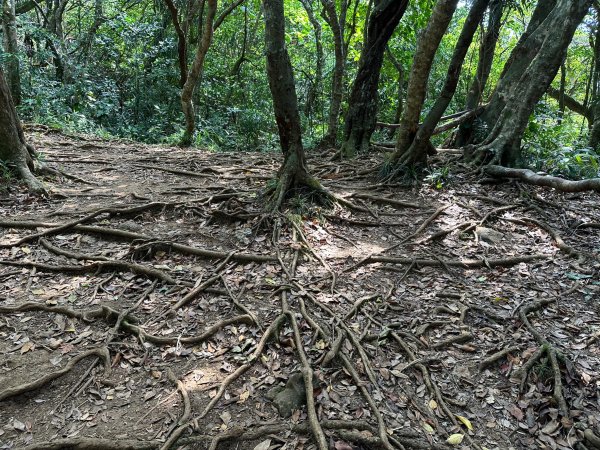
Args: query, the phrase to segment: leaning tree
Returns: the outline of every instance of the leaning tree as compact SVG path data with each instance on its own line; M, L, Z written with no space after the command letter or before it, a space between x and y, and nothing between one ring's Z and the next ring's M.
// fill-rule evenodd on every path
M30 190L37 193L45 193L45 189L41 182L32 174L34 149L26 143L22 127L15 108L6 79L0 67L0 162L10 167L13 167L19 175L25 182Z
M593 0L539 0L527 30L513 50L505 66L499 82L491 99L480 119L478 133L486 137L469 148L469 153L474 160L501 164L509 166L522 165L521 140L535 106L547 90L558 72L577 28L589 10Z
M314 177L307 171L305 154L302 141L301 126L293 70L285 43L285 20L283 0L264 0L265 28L265 43L267 66L267 73L279 135L281 148L284 156L284 160L279 170L277 184L267 205L267 210L274 211L280 208L288 193L308 189L326 196L330 195Z
M359 63L359 68L352 87L346 116L343 142L341 152L343 156L351 157L358 152L368 150L371 137L376 127L377 95L380 73L387 44L407 8L408 0L375 0L368 21L365 42Z
M438 0L426 27L419 39L410 74L404 111L400 123L395 151L391 161L392 165L405 164L413 164L417 160L411 157L407 159L404 158L418 129L420 116L425 100L428 82L434 58L442 39L453 16L459 0Z

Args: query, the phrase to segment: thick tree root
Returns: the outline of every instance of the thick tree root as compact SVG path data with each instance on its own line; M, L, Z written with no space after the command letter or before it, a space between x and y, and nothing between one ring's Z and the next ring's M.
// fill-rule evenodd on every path
M71 228L75 231L112 237L129 240L137 240L153 242L157 246L163 247L167 250L208 259L226 259L231 252L214 251L163 240L157 237L114 228L84 225L76 225ZM277 261L276 256L242 253L236 253L230 257L232 261L247 262L255 262L260 263ZM58 225L54 223L27 221L4 221L0 220L0 227L9 228L20 228L55 227ZM12 247L17 244L8 244L4 246Z
M542 357L546 356L550 362L554 382L553 397L558 407L561 414L565 417L570 417L570 412L563 393L562 376L561 370L559 364L559 359L564 360L564 355L560 354L552 344L546 340L542 334L532 325L527 316L530 313L538 310L556 301L556 299L544 299L519 308L518 314L521 321L527 329L533 336L540 346L532 356L520 369L516 371L515 376L521 380L521 391L525 389L525 384L529 374L536 364L540 361ZM578 283L574 287L559 296L564 297L570 293L576 291L579 287Z
M63 369L53 372L46 373L44 376L33 381L26 383L0 391L0 401L35 390L64 375L70 371L78 362L87 357L95 355L102 359L105 367L104 377L106 378L110 376L111 368L110 356L107 348L99 348L91 349L71 359Z
M600 192L600 178L591 179L576 181L567 180L557 177L545 175L539 175L528 169L519 169L511 168L495 165L488 165L483 168L485 174L495 177L506 178L514 178L529 184L541 186L551 187L563 192L573 192L596 191Z

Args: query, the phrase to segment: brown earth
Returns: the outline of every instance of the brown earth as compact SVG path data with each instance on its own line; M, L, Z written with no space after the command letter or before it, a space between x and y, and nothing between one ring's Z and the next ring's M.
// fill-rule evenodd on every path
M32 197L18 184L0 190L0 448L157 448L317 449L315 437L323 429L326 445L338 450L380 448L597 449L600 432L600 205L598 194L564 194L520 184L484 184L449 156L439 157L438 170L449 165L451 177L410 189L399 186L379 186L360 171L375 164L378 156L336 164L313 155L310 168L332 192L351 201L354 207L318 208L305 199L290 201L287 214L264 221L260 191L276 173L279 154L213 153L59 134L42 127L28 127L28 133L51 167L62 169L64 176L44 180L53 193L49 199ZM269 393L297 372L309 373L314 370L313 401L281 419ZM299 397L308 389L301 383Z

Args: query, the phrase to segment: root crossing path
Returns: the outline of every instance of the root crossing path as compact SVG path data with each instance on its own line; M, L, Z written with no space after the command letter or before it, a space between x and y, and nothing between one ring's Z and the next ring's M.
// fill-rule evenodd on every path
M277 171L278 154L212 153L68 136L36 126L28 131L50 165L65 175L44 181L53 194L47 199L32 197L16 185L0 192L0 447L31 449L434 449L595 449L600 448L600 263L600 204L597 193L565 194L514 182L489 187L451 165L449 179L416 188L382 185L363 175L378 164L377 158L331 164L325 157L309 159L311 170L334 195L347 200L330 209L319 209L302 197L290 200L286 214L264 220L261 192Z

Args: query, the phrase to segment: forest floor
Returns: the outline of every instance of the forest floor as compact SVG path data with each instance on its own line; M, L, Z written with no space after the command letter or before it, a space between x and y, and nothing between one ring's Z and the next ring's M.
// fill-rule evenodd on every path
M444 152L436 164L451 174L439 190L426 183L418 187L381 186L360 171L377 163L381 154L336 164L316 156L309 158L311 171L332 191L353 203L356 208L311 209L305 200L294 201L287 216L261 223L261 191L276 172L280 154L216 153L64 135L37 125L25 131L49 164L69 175L44 180L53 193L48 200L31 196L17 184L0 193L0 448L156 449L160 448L235 449L317 449L314 437L322 428L326 445L337 450L383 448L594 449L600 428L600 203L598 194L565 194L517 183L485 184ZM315 385L307 406L301 395L306 389L301 374Z

